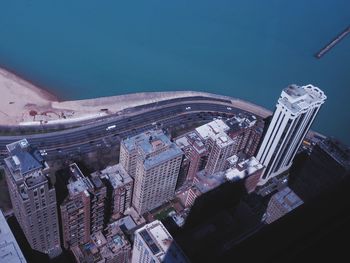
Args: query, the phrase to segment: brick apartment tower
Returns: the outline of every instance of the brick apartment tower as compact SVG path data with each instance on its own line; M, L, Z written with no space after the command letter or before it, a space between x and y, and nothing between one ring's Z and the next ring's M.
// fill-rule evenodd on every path
M196 173L204 168L207 161L208 152L203 139L200 137L196 131L192 131L180 137L175 140L176 144L182 149L186 157L188 164L188 169L186 170L187 174L184 177L183 181L193 181L194 177L195 177Z
M129 174L125 170L121 164L116 164L118 165L109 166L103 170L93 173L92 176L98 175L107 187L108 210L108 217L111 217L112 221L118 219L123 216L123 214L127 208L131 207L132 194L133 188L133 180Z
M39 151L31 147L26 139L15 142L6 146L10 156L5 159L6 178L14 213L20 226L24 233L28 242L33 249L49 255L51 257L55 257L61 253L56 197L55 189L48 177L49 168L47 164L44 160Z
M229 129L227 133L230 137L235 143L235 149L234 154L240 153L244 153L248 159L249 158L252 157L256 152L262 135L264 126L264 122L260 119L256 118L256 116L251 114L246 113L246 114L241 113L225 122L228 125Z
M104 225L104 218L105 210L104 206L106 195L106 188L99 177L92 177L91 180L83 175L78 166L74 163L69 166L71 176L67 185L68 191L68 195L61 205L60 207L62 223L63 241L64 248L67 248L81 244L87 243L90 239L90 234L103 229Z

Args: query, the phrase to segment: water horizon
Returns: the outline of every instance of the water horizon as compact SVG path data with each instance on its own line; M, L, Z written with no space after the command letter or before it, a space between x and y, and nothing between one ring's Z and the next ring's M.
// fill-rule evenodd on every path
M292 2L272 0L262 3L257 0L239 1L220 0L214 3L208 0L187 2L183 0L172 2L151 0L146 3L128 3L106 0L103 4L90 0L73 2L64 0L59 3L48 3L43 0L32 1L14 0L3 4L0 14L0 33L3 37L0 43L0 66L63 100L71 100L110 96L139 92L192 90L224 95L248 101L273 111L282 89L291 84L303 85L312 84L322 89L328 98L317 117L312 129L328 136L333 136L350 145L350 135L350 104L347 100L350 96L350 36L346 38L321 59L315 59L314 54L350 24L350 1L340 0L333 1L297 0Z

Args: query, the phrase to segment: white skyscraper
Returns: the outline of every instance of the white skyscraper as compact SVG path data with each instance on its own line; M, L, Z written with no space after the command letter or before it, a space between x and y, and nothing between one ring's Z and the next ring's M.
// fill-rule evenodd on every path
M260 179L258 185L264 185L269 179L286 171L291 167L293 159L302 141L307 133L321 106L325 102L326 98L325 94L319 88L309 85L300 87L295 85L290 85L282 91L269 127L257 154L257 159L266 167Z

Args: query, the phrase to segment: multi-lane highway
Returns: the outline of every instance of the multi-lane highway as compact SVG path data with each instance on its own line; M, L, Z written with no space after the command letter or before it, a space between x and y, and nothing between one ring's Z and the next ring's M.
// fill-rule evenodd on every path
M108 147L112 144L119 142L119 139L136 134L158 125L164 128L171 126L189 123L190 122L204 120L210 121L214 116L227 115L231 116L243 110L234 108L231 101L216 98L200 97L197 96L169 100L128 109L121 114L117 114L106 118L82 124L78 127L54 132L46 133L17 136L0 136L0 162L6 155L6 145L12 142L25 138L33 145L46 152L48 159L53 159L65 156L73 156L79 154L83 154L95 151L100 147Z

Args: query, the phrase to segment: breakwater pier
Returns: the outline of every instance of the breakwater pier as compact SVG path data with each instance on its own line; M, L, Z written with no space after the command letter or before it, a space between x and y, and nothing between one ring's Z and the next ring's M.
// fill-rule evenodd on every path
M323 56L333 48L340 42L348 35L350 34L350 26L347 27L347 28L338 35L330 42L325 46L318 52L315 55L316 58L319 59Z

